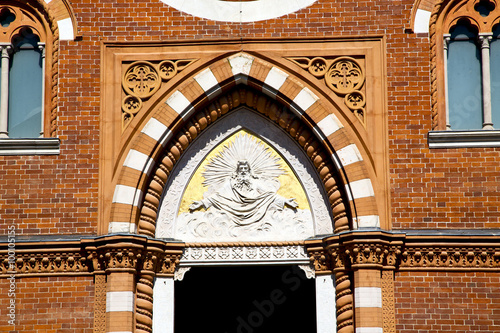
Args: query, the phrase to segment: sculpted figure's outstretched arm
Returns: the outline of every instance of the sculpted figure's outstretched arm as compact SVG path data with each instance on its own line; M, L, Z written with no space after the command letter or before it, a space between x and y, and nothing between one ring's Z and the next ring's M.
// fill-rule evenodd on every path
M298 207L298 203L295 200L295 198L288 198L290 199L285 199L284 203L292 208L294 208L294 209Z
M190 211L193 211L198 209L204 207L204 205L202 201L194 201L189 207Z

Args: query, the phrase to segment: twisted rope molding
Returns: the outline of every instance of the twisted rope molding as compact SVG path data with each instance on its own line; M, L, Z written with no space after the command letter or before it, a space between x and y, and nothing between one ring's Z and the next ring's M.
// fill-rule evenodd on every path
M335 168L327 154L323 150L321 144L310 130L303 125L302 121L285 108L281 107L273 100L263 94L241 88L232 91L218 98L207 107L195 114L191 119L177 134L173 140L171 140L161 161L157 166L151 181L147 189L140 215L138 233L152 237L155 237L157 215L161 198L169 175L176 163L192 141L205 129L224 115L243 105L259 112L288 132L297 142L313 163L324 185L334 217L334 229L336 233L349 230L349 220L343 196L335 178Z

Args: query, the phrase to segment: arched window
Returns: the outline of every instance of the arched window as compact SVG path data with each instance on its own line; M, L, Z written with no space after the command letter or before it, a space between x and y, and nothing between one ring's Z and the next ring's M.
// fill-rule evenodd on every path
M491 0L442 0L437 2L431 20L430 30L432 50L432 101L433 129L440 131L446 130L449 132L429 132L430 148L475 147L499 147L500 129L500 48L499 36L500 9L497 3Z
M447 125L455 130L477 129L482 128L482 112L481 54L477 45L478 37L478 31L466 20L462 20L450 30L450 34L446 36L448 44L448 52L447 56L448 72L447 70L449 121Z
M19 140L53 136L54 134L51 128L49 114L53 106L49 103L49 108L45 109L45 101L50 101L52 97L45 94L45 86L51 86L52 76L45 73L45 69L51 67L53 45L53 29L47 20L48 16L40 3L35 1L10 2L4 5L0 4L0 49L1 53L0 90L0 138L6 138ZM45 62L49 60L49 66ZM15 154L15 152L6 154Z
M40 43L39 38L30 28L24 28L20 32L13 40L13 52L11 56L9 76L9 107L8 128L9 138L37 137L43 135L42 124L43 60L44 60L43 51L44 46Z

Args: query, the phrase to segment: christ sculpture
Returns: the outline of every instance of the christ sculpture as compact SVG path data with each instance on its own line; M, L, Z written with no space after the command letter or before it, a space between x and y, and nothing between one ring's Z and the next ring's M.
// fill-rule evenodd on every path
M298 205L294 198L285 198L277 194L280 187L279 181L275 178L270 178L258 177L253 173L249 162L245 160L239 160L232 175L226 178L215 191L201 200L193 202L190 206L191 211L201 208L207 209L213 207L218 210L225 212L233 222L240 226L252 224L261 220L272 205L275 205L278 210L282 210L286 205L294 209L298 207Z

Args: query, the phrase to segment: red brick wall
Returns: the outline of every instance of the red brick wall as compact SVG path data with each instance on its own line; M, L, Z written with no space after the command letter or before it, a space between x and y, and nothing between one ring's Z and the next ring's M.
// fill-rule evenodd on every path
M91 333L93 328L94 292L93 277L35 277L31 278L16 278L16 288L15 292L16 302L16 308L15 327L8 325L8 307L10 300L8 296L9 284L7 279L1 278L0 283L1 302L0 309L0 331L7 332L38 332L74 332Z
M428 36L405 33L414 0L357 1L345 0L341 1L319 0L312 6L280 18L261 22L239 24L209 21L181 13L157 0L149 0L98 2L90 0L71 1L82 37L79 41L61 41L59 60L59 103L58 134L62 141L61 155L50 157L0 157L0 221L17 221L19 234L95 234L97 225L98 158L99 154L100 44L102 40L155 41L182 39L250 37L343 36L375 34L385 35L387 44L388 110L393 228L487 228L500 227L498 218L500 202L500 149L468 149L428 150L426 136L431 127L429 42Z
M396 329L398 333L429 332L449 332L458 333L481 332L500 332L500 273L448 272L398 272L395 277L395 297Z

